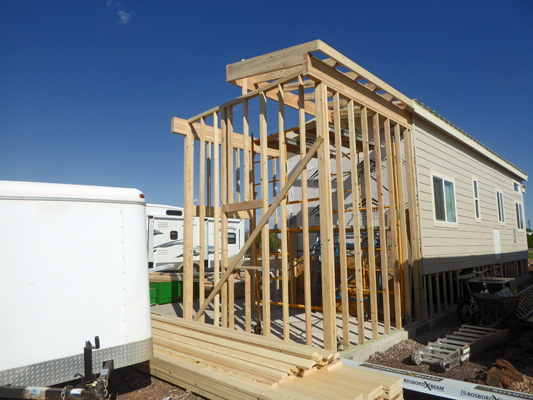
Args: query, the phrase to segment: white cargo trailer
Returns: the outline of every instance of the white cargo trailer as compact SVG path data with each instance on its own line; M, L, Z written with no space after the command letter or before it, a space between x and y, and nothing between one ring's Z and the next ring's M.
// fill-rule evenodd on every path
M184 212L183 208L165 205L146 204L147 219L149 267L161 270L181 270L183 263L183 226ZM200 247L200 219L195 216L193 224L193 248L194 270L199 271L200 255L200 248L205 249L204 259L206 271L212 270L214 258L214 243L216 235L221 238L220 226L215 233L214 218L205 218L205 228L204 245ZM245 229L244 220L236 219L228 219L228 254L229 258L236 256L244 244L244 235Z
M116 368L149 360L152 354L146 245L145 202L143 194L134 189L55 184L0 181L0 319L2 326L0 333L0 385L50 385L74 379L76 374L84 374L83 349L86 341L99 337L100 349L93 351L93 372L101 372L104 361L113 360Z

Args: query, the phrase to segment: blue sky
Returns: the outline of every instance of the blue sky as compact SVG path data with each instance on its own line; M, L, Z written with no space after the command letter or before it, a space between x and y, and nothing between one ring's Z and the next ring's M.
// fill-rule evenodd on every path
M170 133L171 116L190 117L239 95L240 89L225 82L225 66L230 63L319 38L411 98L416 98L529 174L533 173L531 137L533 125L533 2L529 0L489 1L317 1L222 2L140 1L5 1L0 1L0 179L133 187L143 190L149 202L182 205L182 138ZM533 187L526 182L525 212L533 221Z

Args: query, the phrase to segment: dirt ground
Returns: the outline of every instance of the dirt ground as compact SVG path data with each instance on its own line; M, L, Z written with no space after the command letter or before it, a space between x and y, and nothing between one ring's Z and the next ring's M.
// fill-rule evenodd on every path
M469 362L453 368L446 372L426 364L415 365L411 360L411 354L429 343L452 333L460 327L460 322L455 313L450 313L445 319L440 322L431 330L413 339L403 341L384 352L377 353L370 357L366 362L453 379L478 383L528 393L533 393L533 324L529 323L516 324L512 331L512 341L504 345L497 346L472 356Z
M114 371L111 377L108 388L110 400L201 400L205 398L193 394L166 382L140 371L133 367L125 367Z

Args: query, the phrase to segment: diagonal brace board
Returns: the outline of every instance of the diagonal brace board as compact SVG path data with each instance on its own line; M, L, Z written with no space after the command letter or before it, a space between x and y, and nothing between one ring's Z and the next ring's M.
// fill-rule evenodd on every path
M222 287L232 273L242 265L244 261L243 257L247 250L254 242L257 236L260 232L263 226L267 224L270 218L280 203L286 196L289 190L294 184L311 159L314 157L324 140L323 138L319 137L315 142L306 155L297 165L288 181L283 187L279 194L274 200L253 231L238 254L234 259L224 274L220 279L198 311L193 319L196 321L201 317L212 300L220 291Z

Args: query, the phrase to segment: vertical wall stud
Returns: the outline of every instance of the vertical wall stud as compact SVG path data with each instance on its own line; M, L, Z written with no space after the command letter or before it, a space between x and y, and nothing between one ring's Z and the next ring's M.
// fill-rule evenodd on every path
M324 143L318 151L319 173L320 223L320 234L322 262L321 266L322 274L322 298L323 310L324 344L325 349L333 350L337 348L336 337L335 287L334 260L333 226L331 192L330 144L329 134L327 98L327 86L322 82L317 85L315 92L316 96L317 124L317 137L324 138Z
M348 280L347 261L346 238L345 206L344 199L344 184L343 161L342 138L341 126L339 93L335 93L333 98L334 110L335 149L336 173L337 189L336 187L337 199L338 222L339 230L339 252L341 287L341 300L342 318L343 340L344 350L348 350L350 346L350 334Z
M390 322L389 288L388 281L388 274L387 251L388 246L386 225L385 218L384 197L383 188L381 150L381 140L380 133L379 114L376 112L373 117L374 145L374 150L376 169L376 178L378 199L378 203L380 248L380 267L382 287L382 298L384 325L385 334L389 334L391 329ZM388 119L384 122L388 123Z
M184 170L185 174L184 191L184 255L183 259L184 263L183 270L183 317L187 320L191 320L193 316L193 226L194 204L194 140L190 124L185 139L185 147Z
M310 259L309 226L307 183L307 167L302 171L301 178L302 202L302 227L304 256L304 300L306 328L306 345L312 345L311 296L311 282ZM300 146L300 156L302 160L305 157L307 149L306 138L305 113L304 88L303 76L298 76L299 88L299 124Z
M259 96L260 104L260 145L261 167L261 183L262 213L263 215L268 211L268 172L267 135L267 106L266 95L263 91ZM271 335L270 304L271 300L270 295L270 270L269 237L269 227L267 223L262 229L261 233L262 237L262 275L263 297L262 301L263 309L263 318L264 326L263 333L266 337Z
M398 236L398 205L396 202L396 190L394 166L394 157L392 145L390 126L390 120L386 119L384 126L384 130L386 150L389 197L389 215L391 235L391 245L392 255L391 259L393 264L392 268L393 272L394 303L395 307L395 325L396 329L401 329L402 325L401 296L400 273L400 268Z
M361 111L361 120L363 144L364 174L365 201L367 233L368 253L368 269L370 292L371 322L372 324L372 338L377 340L378 336L377 296L376 274L375 253L375 241L373 219L373 209L372 186L370 159L370 150L368 124L367 108L363 107Z
M348 119L349 135L350 155L351 181L353 213L352 224L353 222L354 246L356 284L356 303L358 331L358 344L364 344L365 340L365 328L364 303L363 305L364 298L362 268L361 233L360 220L359 182L358 171L358 161L357 142L355 124L354 101L349 99L348 108Z

